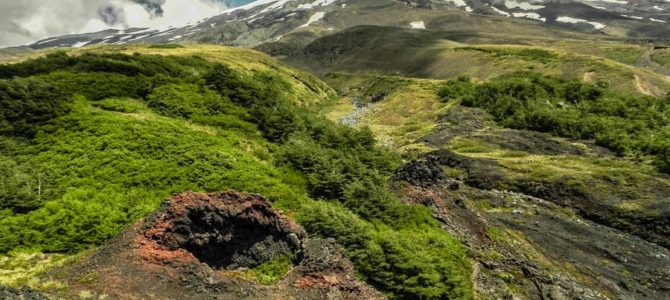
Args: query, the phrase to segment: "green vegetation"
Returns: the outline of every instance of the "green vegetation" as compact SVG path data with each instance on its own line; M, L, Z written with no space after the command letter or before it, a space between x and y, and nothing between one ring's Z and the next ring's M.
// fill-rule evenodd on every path
M362 277L393 298L420 299L472 298L471 266L463 245L443 231L425 207L405 205L387 187L386 178L401 161L396 155L378 146L369 130L348 128L329 121L302 104L314 100L294 101L284 93L292 87L283 78L271 72L246 73L227 66L192 57L84 53L78 56L56 53L46 57L0 68L0 165L0 253L30 252L75 253L103 243L133 222L154 210L163 199L175 192L237 190L263 194L272 200L276 206L292 212L311 234L335 238L345 246ZM271 261L256 270L262 282L274 282L285 273L286 261Z
M486 47L462 47L461 50L482 52L490 55L495 58L521 58L529 60L533 60L543 62L548 62L558 57L557 54L550 51L538 48L514 47L500 48Z
M654 52L651 56L651 60L656 63L665 68L670 68L670 49L661 49L654 51Z
M511 73L497 78L485 83L478 84L462 78L448 82L439 93L443 101L459 99L463 105L483 108L504 126L519 129L527 129L550 133L563 137L583 139L594 139L597 144L608 148L620 155L654 155L656 164L660 170L666 172L670 171L669 159L670 147L670 107L666 100L653 97L627 95L611 92L606 87L530 73Z
M274 259L264 263L248 271L250 274L257 279L260 283L268 285L269 284L273 284L279 281L284 275L290 271L292 264L293 257L289 254L283 255Z
M154 49L169 49L186 48L182 45L178 44L153 44L149 46L149 48Z

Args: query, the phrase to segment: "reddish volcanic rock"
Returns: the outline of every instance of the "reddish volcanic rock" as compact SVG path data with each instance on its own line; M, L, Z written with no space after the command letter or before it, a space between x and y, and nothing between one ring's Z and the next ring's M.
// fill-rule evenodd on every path
M82 291L111 299L332 299L381 299L382 295L356 278L353 266L346 256L342 247L336 244L334 240L308 239L302 228L280 212L274 209L268 200L258 195L235 192L226 192L213 194L191 193L180 194L167 201L151 216L139 222L93 253L66 267L46 275L67 284L68 290L56 291L54 295L72 299ZM246 274L245 270L286 254L294 256L293 266L279 283L272 285L262 285Z
M179 259L190 259L194 256L202 262L206 263L215 269L225 268L234 269L241 267L251 268L281 255L298 251L300 247L300 240L305 237L304 231L295 223L273 209L269 201L257 195L227 192L219 194L209 194L187 193L176 196L167 203L167 207L154 217L145 233L136 238L137 243L143 245L142 249L149 259L159 258L171 252Z

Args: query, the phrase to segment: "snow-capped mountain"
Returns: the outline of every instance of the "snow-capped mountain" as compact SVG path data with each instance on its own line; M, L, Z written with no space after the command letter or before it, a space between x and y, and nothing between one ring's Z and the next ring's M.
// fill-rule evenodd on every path
M532 1L516 0L259 0L227 10L213 17L192 22L184 26L158 29L140 28L125 30L109 30L93 33L71 35L41 40L27 46L33 49L57 47L80 47L89 45L108 44L119 45L131 43L187 43L192 42L252 46L280 40L290 35L294 38L309 39L358 25L370 25L404 27L419 29L444 29L438 20L450 17L455 18L470 15L474 17L522 19L582 32L600 33L616 37L670 40L670 2L663 0L536 0Z

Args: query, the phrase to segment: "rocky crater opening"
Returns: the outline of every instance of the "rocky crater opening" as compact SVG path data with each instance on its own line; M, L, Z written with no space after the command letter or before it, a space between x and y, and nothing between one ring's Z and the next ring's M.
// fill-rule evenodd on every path
M208 194L186 193L172 198L155 218L150 229L146 231L146 237L170 251L184 250L190 253L201 262L205 263L214 269L252 268L284 254L295 253L301 249L301 241L305 235L304 231L296 224L272 208L268 200L256 195L233 192L216 194Z

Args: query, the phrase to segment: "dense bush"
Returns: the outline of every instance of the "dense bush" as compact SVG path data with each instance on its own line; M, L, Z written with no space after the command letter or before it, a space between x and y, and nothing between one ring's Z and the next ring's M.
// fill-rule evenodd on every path
M45 80L34 78L17 78L9 80L0 80L0 134L9 134L18 136L29 137L33 135L37 127L45 124L50 120L67 112L69 108L69 95L55 84Z
M81 73L58 71L52 73L36 76L32 78L38 78L51 83L63 91L67 91L69 95L78 94L85 96L90 100L101 100L113 97L120 97L141 99L147 96L152 89L152 84L151 79L145 76L140 76L132 77L115 73L93 73L91 72Z
M334 238L347 247L358 269L367 280L392 297L410 299L443 299L471 297L471 287L467 280L470 269L463 246L442 231L427 208L402 204L386 185L386 177L399 165L399 157L377 146L372 134L368 129L358 130L342 126L326 120L322 117L280 97L277 91L285 87L281 80L264 75L249 77L241 76L225 66L218 65L206 77L208 86L234 102L249 109L252 119L267 138L280 144L275 155L275 163L300 171L306 177L308 194L315 199L338 201L341 206L323 205L311 205L301 211L301 222L311 233ZM368 222L381 226L371 226Z
M290 189L282 181L284 173L260 162L237 145L245 138L234 133L218 136L202 131L194 131L188 123L159 117L148 112L142 113L153 122L145 122L141 117L121 115L115 112L101 112L83 103L76 103L73 112L56 120L48 129L51 134L42 133L30 142L3 149L6 153L37 166L43 181L45 206L27 214L20 214L0 220L0 253L17 247L34 248L46 251L75 252L105 241L131 222L153 210L159 202L174 193L186 191L217 191L233 189L272 195L289 194Z
M356 257L360 264L359 268L366 279L374 285L384 287L386 291L397 298L406 299L466 299L472 297L470 287L463 282L469 281L470 267L464 250L458 241L446 235L439 228L423 232L411 230L407 231L383 231L376 233L371 244L361 258Z
M499 58L513 57L528 60L534 60L543 62L547 63L558 57L556 53L542 49L537 48L515 47L502 48L474 47L462 47L461 50L473 51L486 53L494 57Z
M222 96L247 109L253 121L263 133L265 137L275 142L285 141L291 133L302 130L304 126L298 116L298 108L287 100L279 96L279 91L286 88L285 83L267 76L260 75L253 77L237 73L226 66L218 64L205 77L208 87L217 92Z
M66 71L88 73L95 72L120 74L133 77L138 75L142 75L150 77L160 75L188 80L198 78L200 74L207 72L212 65L199 57L168 57L143 55L105 54L85 53L79 56L70 56L63 52L54 52L40 58L28 60L17 64L0 65L0 78L25 77L42 74L46 74L58 71Z
M22 165L18 163L13 159L4 156L0 156L0 210L6 209L10 209L16 213L24 213L35 209L39 207L43 204L42 199L43 195L42 188L42 174L33 166L28 164ZM49 196L44 192L44 198Z
M420 229L406 224L397 226L407 228L399 230L392 230L381 224L374 226L362 220L343 206L323 203L315 203L302 211L299 221L310 233L333 238L349 249L349 255L366 281L372 284L392 298L403 299L468 299L473 298L469 277L472 270L464 248L456 239L444 234L443 230L436 226L425 226Z
M46 57L0 68L0 85L0 189L0 254L19 249L73 253L104 242L129 224L155 209L161 200L176 192L238 190L263 194L280 207L292 210L310 234L335 238L346 248L362 277L393 298L422 299L471 298L470 265L462 245L443 231L425 207L403 204L386 186L386 179L400 162L398 156L376 145L372 132L340 126L282 96L292 87L280 77L262 73L242 74L220 64L210 64L198 58L111 54L85 54L75 58L57 52ZM288 264L282 262L260 271L275 280Z
M640 154L655 155L660 169L667 172L667 154L670 148L670 105L666 100L645 96L623 95L608 91L605 87L540 75L533 73L514 73L497 78L485 83L477 84L462 79L449 81L439 93L443 100L459 99L463 105L483 108L491 114L504 126L520 129L527 129L551 133L559 136L580 139L594 139L597 144L608 148L621 155L635 155Z

